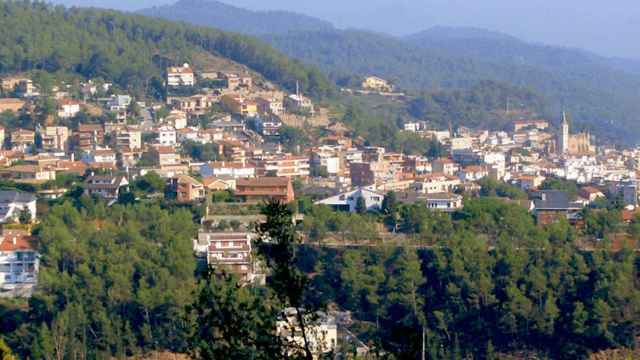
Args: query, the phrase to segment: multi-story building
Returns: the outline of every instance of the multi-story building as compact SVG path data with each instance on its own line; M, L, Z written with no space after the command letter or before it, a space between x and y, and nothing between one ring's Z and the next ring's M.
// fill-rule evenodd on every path
M16 222L21 211L28 210L31 216L31 220L35 220L37 218L36 197L34 194L10 190L0 191L0 223L11 223Z
M167 70L167 86L171 87L190 86L195 86L195 75L193 69L189 65L185 63L182 67L169 67Z
M180 153L177 153L174 147L166 146L158 146L150 150L151 157L155 164L161 167L170 166L180 165L181 161Z
M432 161L432 171L435 173L443 173L450 176L455 175L459 169L459 165L450 159L446 158L440 158Z
M105 132L103 126L99 124L80 124L77 129L74 133L74 143L77 148L81 150L86 151L90 150L104 143L104 138Z
M209 162L200 167L200 173L203 177L207 177L216 176L214 177L226 176L237 179L238 178L248 178L255 177L256 173L256 169L254 165L243 162Z
M461 180L457 177L451 176L440 173L435 173L422 176L417 178L412 186L415 191L419 193L427 194L442 193L453 192L457 187L461 185Z
M238 179L236 183L236 191L234 195L238 198L249 203L259 203L264 201L273 200L285 203L289 203L295 200L295 196L291 179L286 177L258 177L260 178Z
M463 198L461 195L448 193L434 193L432 194L428 194L423 198L426 203L427 208L431 210L439 211L450 212L456 211L463 208Z
M71 99L64 99L59 101L58 106L58 117L65 119L71 118L77 115L81 110L81 102Z
M363 81L361 85L363 89L370 90L385 92L390 92L393 90L393 86L387 81L381 78L373 76L369 76Z
M284 105L283 100L276 97L269 98L257 97L255 100L258 108L258 112L263 115L276 115L278 116L284 114Z
M41 135L42 143L42 147L44 151L57 152L66 152L69 148L69 142L70 132L68 128L64 126L47 126Z
M27 152L33 147L35 146L35 132L30 130L22 129L17 129L11 133L11 140L12 150L16 151Z
M103 167L112 168L116 166L117 162L117 156L116 152L110 149L93 149L83 154L82 161L87 164L94 167Z
M247 233L238 233L218 232L207 229L201 229L198 234L198 243L207 245L206 255L208 265L219 271L223 271L237 276L244 282L252 282L255 275L252 253L251 235Z
M177 144L177 136L176 129L172 127L168 126L163 126L157 129L158 139L158 143L163 146L173 146Z
M16 182L37 184L38 183L42 183L56 179L56 172L54 166L48 166L25 164L18 165L15 165L0 171L0 177L10 179Z
M321 168L325 169L327 173L332 176L335 176L340 174L342 170L342 160L335 148L327 146L323 146L316 149L312 152L311 159L311 164L315 169Z
M89 196L98 196L110 200L117 199L122 189L127 187L129 183L125 177L120 175L116 176L108 175L91 175L85 181L85 194Z
M256 161L256 167L258 176L293 177L307 178L310 174L310 163L308 157L300 156L295 156L287 154L288 155L280 155L265 157Z
M226 95L221 98L222 105L223 104L227 110L235 114L250 117L255 117L258 113L258 106L257 102L253 100L247 99L239 95Z
M29 297L31 294L37 282L37 278L39 267L39 255L35 248L33 239L26 231L12 230L4 230L0 239L0 297Z
M176 201L179 203L188 203L201 201L205 199L205 190L204 185L195 179L189 176L185 175L181 175L170 179L170 187L176 194Z
M200 95L196 95L188 97L168 97L166 102L170 105L176 110L189 114L198 115L206 113L212 106L216 102L215 98L208 95Z
M118 132L116 136L116 147L120 149L124 149L137 150L142 148L142 133L139 129L132 127L126 127L126 128Z

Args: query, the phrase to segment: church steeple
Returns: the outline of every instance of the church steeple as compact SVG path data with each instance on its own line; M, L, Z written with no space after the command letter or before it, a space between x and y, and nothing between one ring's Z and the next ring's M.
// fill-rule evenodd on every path
M562 116L562 122L559 136L558 141L558 150L560 154L564 154L568 153L569 149L569 124L566 113L567 112L563 111Z

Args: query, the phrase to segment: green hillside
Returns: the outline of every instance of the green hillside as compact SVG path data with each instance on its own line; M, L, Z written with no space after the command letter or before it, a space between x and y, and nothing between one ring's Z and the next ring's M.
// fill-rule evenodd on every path
M261 74L266 78L288 89L294 89L297 80L304 91L315 96L322 96L330 92L332 87L320 72L288 58L264 43L250 37L156 19L105 10L56 7L37 2L23 1L17 2L10 1L0 4L0 73L10 73L40 70L49 72L78 74L88 78L99 77L115 82L122 87L137 91L153 86L161 76L165 65L193 60L204 55L223 57L243 65Z
M531 89L549 101L551 111L557 115L563 110L571 112L574 119L607 138L621 140L620 134L624 134L624 140L631 142L640 134L640 124L637 120L640 112L640 76L622 71L621 67L583 51L526 44L505 36L464 37L470 33L454 35L433 34L426 42L425 37L414 37L403 39L362 31L333 31L329 32L303 32L265 36L265 40L288 55L319 66L336 81L351 75L376 75L389 79L404 89L415 90L447 88L468 88L484 80L493 80Z

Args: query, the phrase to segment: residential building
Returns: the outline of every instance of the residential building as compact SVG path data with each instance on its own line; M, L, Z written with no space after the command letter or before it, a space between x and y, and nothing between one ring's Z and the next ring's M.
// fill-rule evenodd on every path
M26 231L14 230L4 230L0 238L0 297L30 297L37 282L39 267L39 255L35 247L35 242L32 236Z
M177 144L177 133L175 128L168 126L163 126L157 129L158 139L158 143L163 146L173 146Z
M0 170L0 176L6 179L10 179L16 182L36 184L54 180L56 179L56 172L54 167L48 166L33 165L27 164L20 165L15 165L5 169Z
M342 172L342 160L335 148L327 146L323 146L316 149L312 152L310 164L313 167L317 169L321 168L325 169L327 173L331 176L336 176Z
M205 189L202 183L195 179L189 176L185 175L180 175L170 179L170 189L176 193L176 201L179 203L186 203L197 202L201 201L205 199Z
M201 229L198 234L198 244L207 244L207 249L206 253L208 265L218 271L223 271L229 274L235 275L243 282L252 282L255 277L251 238L250 234L246 233L240 233L218 232L207 229Z
M279 201L285 203L289 203L295 200L295 196L291 179L286 177L257 177L259 178L237 179L235 196L249 203L259 203L264 201L273 200Z
M24 77L16 76L12 76L10 77L6 77L1 80L0 85L1 89L5 94L10 93L16 91L20 87L26 87L31 89L33 88L33 84L32 80Z
M444 193L452 192L461 185L461 181L458 177L450 176L440 173L433 173L422 176L416 178L413 186L413 190L419 193L425 194Z
M110 149L93 149L83 154L82 161L86 164L93 167L99 167L114 168L117 164L117 153Z
M29 152L35 145L35 132L30 130L22 129L17 129L11 133L11 140L12 150L16 151L25 152Z
M584 199L588 202L592 202L600 198L605 198L605 194L599 189L591 186L585 186L587 187L582 187L579 191L578 195Z
M554 222L562 218L566 219L570 221L575 220L579 212L583 208L580 205L570 202L568 193L560 190L543 190L531 194L534 201L534 211L539 225L546 225Z
M223 74L223 79L225 80L228 90L237 90L241 88L251 89L252 85L252 78L248 76L239 76L238 74L230 73Z
M459 168L458 164L457 164L450 159L446 158L440 158L432 161L432 171L435 173L442 173L446 175L453 176L458 172Z
M239 95L225 95L221 98L221 102L226 109L232 113L248 117L254 117L258 115L258 111L257 102L253 100L246 99Z
M4 224L17 222L21 212L27 209L29 212L32 221L37 219L36 197L35 194L11 190L0 190L0 223Z
M89 196L97 196L109 200L116 200L123 189L129 186L129 181L123 175L91 175L85 181L85 194Z
M422 198L426 203L427 208L431 210L438 211L451 212L459 210L463 208L463 198L461 195L449 193L431 193L427 194Z
M104 137L105 133L103 125L98 124L80 124L77 129L74 133L74 145L79 149L85 151L91 150L104 143Z
M286 106L290 111L306 113L312 115L315 113L314 105L310 99L302 95L297 95L293 94L286 97Z
M458 175L461 180L465 182L477 181L488 176L489 175L489 171L487 167L483 166L474 165L470 165L463 168L459 171Z
M548 121L539 119L531 119L529 120L517 120L512 123L513 127L513 132L518 132L527 128L531 128L543 131L549 128L549 124Z
M264 136L280 136L280 130L282 126L282 121L278 118L274 116L258 116L255 120L255 124L257 132Z
M243 162L226 162L209 162L200 167L200 174L204 177L209 177L213 176L216 177L227 176L234 179L241 178L250 178L256 176L256 169L255 165Z
M142 132L138 128L132 127L127 127L117 132L116 139L116 147L120 149L138 150L142 148Z
M195 75L193 69L189 65L185 63L182 67L169 67L167 70L167 86L171 87L190 86L195 86Z
M180 155L174 147L168 146L157 146L152 148L149 153L153 162L157 165L161 167L180 165L181 161Z
M236 178L233 178L226 176L217 177L213 176L208 177L204 177L202 182L205 188L205 192L217 192L231 190L236 190Z
M372 90L382 92L393 92L393 86L387 81L381 78L373 76L369 76L364 79L361 85L363 89L368 90Z
M44 131L41 135L42 143L42 147L44 151L53 152L66 152L69 148L69 144L70 132L68 128L64 126L46 126Z
M78 114L81 110L81 102L76 100L70 99L63 99L58 102L58 111L57 116L64 119L72 118Z
M165 119L165 123L177 130L183 129L187 127L188 123L187 114L183 111L173 109Z
M262 115L274 115L279 116L284 113L284 104L281 98L274 97L267 99L262 97L258 97L255 99L257 106L258 112Z
M8 112L17 113L23 110L25 106L26 102L23 100L16 98L0 98L0 113Z
M168 97L166 102L170 105L176 110L183 112L187 114L200 115L206 113L217 100L211 96L198 94L193 96L187 97Z
M256 171L258 176L293 177L307 178L310 174L310 165L309 158L304 156L296 156L288 154L283 155L267 156L256 161Z
M305 324L306 340L314 360L323 359L324 355L334 352L337 348L338 336L336 318L323 312L319 312L313 315L303 314L306 318ZM277 333L287 343L297 344L299 349L303 349L305 344L305 337L303 337L298 320L296 308L288 308L284 310L280 320L276 323ZM292 351L289 355L299 355L299 350Z
M365 188L360 188L353 191L340 194L315 202L316 205L325 205L330 207L337 211L343 211L355 213L359 210L357 206L359 199L363 199L364 209L366 211L376 211L381 209L385 195Z

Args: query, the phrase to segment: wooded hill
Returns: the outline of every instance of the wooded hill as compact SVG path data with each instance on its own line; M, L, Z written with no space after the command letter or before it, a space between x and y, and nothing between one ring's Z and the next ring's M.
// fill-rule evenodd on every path
M37 2L25 1L16 2L9 1L0 3L0 26L3 30L0 42L0 74L42 70L53 73L67 73L78 74L88 78L100 78L117 83L121 87L134 91L145 90L157 86L167 65L191 61L195 57L217 56L237 62L261 74L267 79L293 91L297 80L304 92L314 96L322 96L331 91L332 86L319 71L292 60L265 44L253 38L237 34L107 10L56 7Z
M508 35L479 29L439 27L403 38L365 31L326 28L312 29L305 25L294 26L300 21L291 21L286 32L272 25L279 17L265 11L257 20L253 11L234 8L234 16L222 20L217 16L200 17L191 14L208 13L208 9L218 6L216 2L201 0L183 0L172 6L163 7L161 11L142 11L149 15L190 22L212 27L255 34L289 56L320 67L331 79L341 84L348 84L363 76L376 75L389 80L401 88L411 91L467 90L484 81L489 80L529 89L546 99L550 112L558 116L563 110L571 113L575 121L588 127L600 137L604 136L611 140L633 142L640 133L640 126L637 116L640 111L640 66L636 60L610 59L583 50L528 43ZM252 29L246 29L245 23L252 23ZM312 24L322 21L316 19Z

